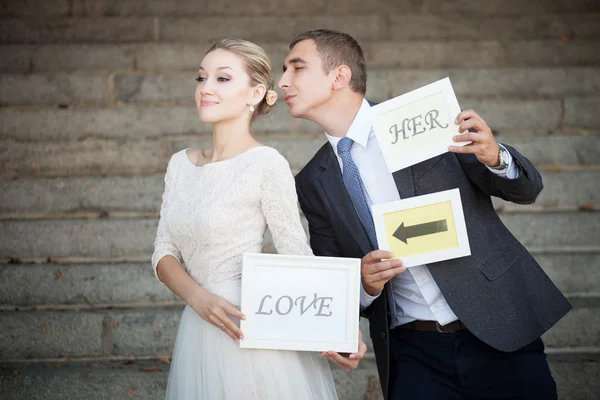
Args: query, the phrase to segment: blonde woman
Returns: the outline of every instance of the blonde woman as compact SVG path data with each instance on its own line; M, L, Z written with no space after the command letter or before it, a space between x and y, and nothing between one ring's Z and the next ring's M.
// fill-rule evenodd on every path
M239 310L242 256L244 252L260 252L264 233L268 225L272 233L275 246L280 254L312 255L299 216L294 180L287 162L276 150L258 143L250 132L250 123L256 117L269 111L278 96L273 90L270 62L263 49L252 43L237 39L224 39L212 45L205 54L198 72L195 99L201 122L213 124L213 149L185 149L173 155L167 168L163 198L152 263L158 279L188 304L181 315L167 389L166 399L337 399L335 384L326 358L316 353L240 349L238 343L244 338L238 323L244 316ZM366 350L361 342L361 352L350 356L354 368ZM335 362L341 354L324 354Z

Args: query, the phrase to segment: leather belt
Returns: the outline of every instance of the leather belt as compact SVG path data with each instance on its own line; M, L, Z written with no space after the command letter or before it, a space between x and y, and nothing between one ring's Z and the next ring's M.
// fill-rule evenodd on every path
M446 333L452 333L463 330L467 329L465 325L460 321L455 321L443 326L442 326L436 321L426 321L417 320L398 326L394 329L408 329L412 330L433 332Z

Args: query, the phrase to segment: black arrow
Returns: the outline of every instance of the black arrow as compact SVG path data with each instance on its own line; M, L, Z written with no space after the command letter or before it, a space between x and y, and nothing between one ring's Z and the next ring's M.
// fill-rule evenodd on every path
M406 244L408 239L411 238L423 236L448 231L446 219L436 221L405 227L403 222L397 229L394 233L393 236Z

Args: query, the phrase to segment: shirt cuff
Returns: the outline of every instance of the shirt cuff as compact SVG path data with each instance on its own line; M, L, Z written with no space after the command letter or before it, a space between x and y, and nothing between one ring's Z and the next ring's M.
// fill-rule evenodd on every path
M508 179L515 179L519 177L520 173L519 169L513 159L512 155L507 151L508 155L508 159L507 168L500 170L494 169L486 166L490 171L500 177ZM507 150L502 144L498 144L502 149Z
M376 296L372 296L370 295L365 291L361 280L360 287L360 301L361 309L363 310L369 307L381 294L381 293L377 294Z

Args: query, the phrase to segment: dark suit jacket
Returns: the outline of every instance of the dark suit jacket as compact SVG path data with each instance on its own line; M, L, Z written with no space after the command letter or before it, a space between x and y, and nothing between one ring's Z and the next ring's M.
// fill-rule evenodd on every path
M498 177L487 169L474 155L447 153L395 172L393 176L401 199L457 188L460 190L472 256L428 264L428 268L452 310L473 334L488 345L505 352L515 351L538 338L568 312L571 306L530 254L503 224L494 209L490 195L521 204L532 204L543 187L541 176L532 163L510 146L506 146L520 168L520 176L513 180ZM326 143L296 177L297 191L301 207L309 223L310 242L315 255L361 258L373 249L345 188L338 161L330 144ZM370 332L373 343L382 390L387 398L389 375L389 328L387 294L383 293L362 315L370 319Z

